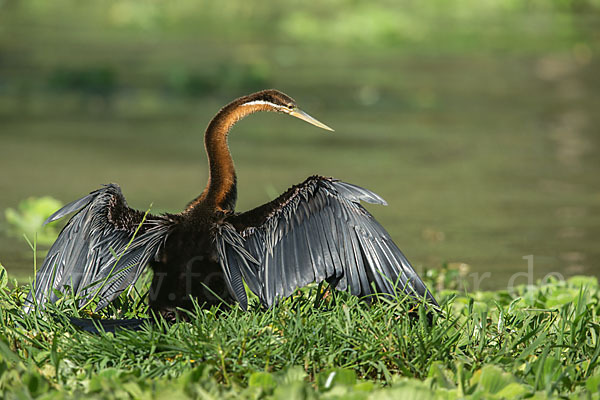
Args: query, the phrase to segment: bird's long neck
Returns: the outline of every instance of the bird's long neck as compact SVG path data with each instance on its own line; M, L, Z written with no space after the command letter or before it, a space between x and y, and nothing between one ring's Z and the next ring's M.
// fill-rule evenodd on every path
M209 167L209 176L207 185L201 195L188 205L188 210L201 206L212 210L229 211L234 210L237 197L236 174L227 139L230 130L236 122L250 114L262 109L257 106L245 106L241 99L222 108L209 124L205 133L205 149L208 157Z

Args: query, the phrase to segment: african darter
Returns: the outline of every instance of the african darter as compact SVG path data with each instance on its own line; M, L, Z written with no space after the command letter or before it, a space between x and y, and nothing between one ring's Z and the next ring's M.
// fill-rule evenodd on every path
M49 251L27 299L25 309L29 312L34 306L57 300L56 290L70 291L79 297L81 305L97 298L97 309L103 308L134 283L149 265L154 273L149 293L150 309L170 319L174 318L177 308L192 309L194 299L203 306L236 301L246 310L248 303L243 281L267 308L309 283L326 281L332 286L358 296L368 296L375 292L387 294L404 293L416 301L424 300L437 306L434 298L385 230L359 202L387 205L380 196L363 188L331 178L313 176L292 187L276 199L247 212L236 213L236 175L227 140L229 131L236 122L248 115L260 111L274 111L294 116L323 129L331 129L299 109L293 99L276 90L266 90L237 99L220 110L209 124L205 134L205 146L209 163L208 183L202 193L178 214L153 215L129 208L117 184L109 184L64 207L48 218L49 223L75 212Z

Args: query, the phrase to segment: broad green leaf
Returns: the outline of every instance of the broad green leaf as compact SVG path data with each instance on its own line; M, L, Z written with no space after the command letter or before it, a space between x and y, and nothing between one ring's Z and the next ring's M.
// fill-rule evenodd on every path
M416 380L403 380L403 381L395 385L391 388L379 391L369 396L369 399L374 400L395 400L399 399L422 400L434 400L440 398L435 393L427 387L427 385L420 381Z
M269 391L275 388L277 384L274 378L270 373L264 372L255 372L250 376L249 381L249 387L259 387L265 391Z
M571 277L566 281L571 285L576 287L585 286L586 286L590 288L598 288L598 279L594 276L586 276L579 275Z
M587 379L586 384L586 389L591 393L599 393L600 391L600 375L595 375Z
M477 391L481 391L488 394L495 394L514 382L514 378L511 374L503 372L503 370L494 365L486 365L481 370L480 374L478 374L477 383Z
M353 370L340 368L336 368L334 369L328 369L321 372L318 376L318 384L319 388L327 390L336 385L346 385L348 386L356 384L356 374Z
M302 368L298 366L293 366L290 368L284 373L283 378L283 383L290 384L288 383L297 382L303 382L305 378L307 375L303 368Z
M514 382L509 384L505 387L496 393L497 396L501 398L513 399L524 395L530 392L526 387L518 383Z
M447 389L454 389L456 386L453 381L453 378L448 371L445 370L441 362L433 362L429 370L428 377L434 379L439 387Z
M43 226L44 221L53 213L62 207L61 202L48 196L38 198L30 197L20 202L16 210L8 207L5 211L5 217L9 227L8 232L14 236L21 238L23 234L32 239L37 233L37 242L43 244L51 244L56 238L58 234L57 227L52 224Z

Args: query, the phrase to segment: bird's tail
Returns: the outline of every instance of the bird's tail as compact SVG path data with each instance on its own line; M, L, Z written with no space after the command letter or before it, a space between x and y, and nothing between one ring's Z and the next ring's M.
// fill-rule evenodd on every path
M140 319L85 319L73 317L69 317L71 324L85 331L96 334L103 332L114 332L119 329L140 330L146 325L147 325L153 322L150 318Z

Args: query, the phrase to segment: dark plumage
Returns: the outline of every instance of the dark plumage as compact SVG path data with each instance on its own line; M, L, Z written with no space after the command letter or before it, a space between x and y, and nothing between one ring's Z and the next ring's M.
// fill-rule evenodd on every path
M54 221L75 212L51 248L35 280L33 289L27 299L26 310L57 299L54 290L68 287L86 303L95 296L99 301L98 308L104 307L137 280L148 264L155 271L149 298L150 308L168 318L174 318L177 307L191 309L193 299L204 305L238 302L243 309L248 307L243 282L259 297L262 304L268 307L308 283L326 281L335 287L358 296L367 296L375 292L391 294L402 291L418 301L424 299L437 307L436 301L385 230L359 203L387 204L381 197L365 189L330 178L314 176L291 188L273 201L243 213L234 213L237 195L235 170L227 144L228 131L240 119L256 111L276 111L286 113L326 129L330 129L298 109L291 98L275 90L267 90L243 97L224 107L210 122L205 135L205 145L209 160L209 181L203 192L181 213L156 216L129 208L118 186L112 183L64 207L51 216L47 222Z

